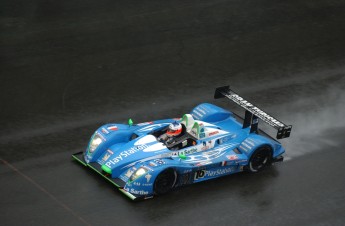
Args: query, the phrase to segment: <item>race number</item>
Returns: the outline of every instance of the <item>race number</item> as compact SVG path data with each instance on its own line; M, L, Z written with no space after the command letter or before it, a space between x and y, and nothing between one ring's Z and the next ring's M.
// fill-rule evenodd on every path
M200 170L196 171L194 176L194 180L197 180L204 177L205 175L206 170Z

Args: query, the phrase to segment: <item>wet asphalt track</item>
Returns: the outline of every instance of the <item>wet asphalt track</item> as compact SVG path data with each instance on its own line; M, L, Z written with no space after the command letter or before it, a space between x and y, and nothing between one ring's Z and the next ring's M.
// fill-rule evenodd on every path
M345 2L328 0L300 1L291 0L280 2L268 0L160 1L47 1L6 1L0 2L0 53L1 59L0 116L0 225L345 225L345 119ZM224 100L212 100L214 88L227 84L251 101L286 123L293 124L292 137L282 141L287 150L285 162L256 175L238 174L182 188L163 196L134 204L100 177L71 161L70 154L84 149L92 133L98 126L107 122L125 122L130 116L136 122L180 116L202 102L209 102L241 112L237 107ZM273 135L273 130L262 124Z

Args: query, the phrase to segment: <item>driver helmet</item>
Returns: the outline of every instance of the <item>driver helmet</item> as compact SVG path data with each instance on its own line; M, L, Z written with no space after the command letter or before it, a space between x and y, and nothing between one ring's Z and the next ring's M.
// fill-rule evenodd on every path
M170 137L175 137L181 134L182 132L182 127L181 123L180 123L176 121L172 123L169 126L166 134Z

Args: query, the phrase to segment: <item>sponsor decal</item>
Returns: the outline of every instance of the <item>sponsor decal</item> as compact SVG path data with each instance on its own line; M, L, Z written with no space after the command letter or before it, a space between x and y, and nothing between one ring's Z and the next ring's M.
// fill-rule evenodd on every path
M146 175L145 176L146 180L147 178L147 182L148 184L150 180L152 176L153 175L148 174Z
M144 186L148 187L151 186L149 187L153 186L153 183L146 183L134 182L131 184L127 184L127 186L131 186L133 184L135 186Z
M227 164L227 162L226 161L222 161L221 164L221 166L226 166Z
M238 156L236 155L227 155L226 157L230 160L234 160L238 159Z
M199 170L195 172L194 176L194 180L203 179L201 178L208 177L214 177L222 175L227 174L233 171L235 169L232 167L228 168L212 170Z
M136 181L132 183L134 186L147 186L145 187L153 186L153 183L141 183ZM127 186L131 186L131 184L127 184Z
M186 150L184 152L185 156L187 154L192 154L198 151L197 148L194 148Z
M148 187L151 186L149 187L153 186L153 183L144 183L142 184L140 185L142 186L146 186Z
M150 166L154 167L158 165L154 162L149 162L149 166Z
M209 132L209 136L211 136L215 135L219 133L219 131L215 131L210 133Z
M108 148L107 152L112 155L114 153L109 149Z
M145 122L137 124L139 126L149 125L155 123L152 121L148 122Z
M148 170L149 171L153 171L151 168L145 165L142 165L141 167Z
M139 191L132 188L131 188L129 192L133 194L142 195L147 195L148 193L148 191L140 190Z
M191 154L198 152L197 148L193 148L186 150L182 151L172 152L171 155L172 156L184 155Z
M204 151L210 148L210 146L206 145L206 142L203 142L203 148L202 146L201 150Z
M210 177L218 176L221 175L229 173L233 171L233 170L232 166L231 168L220 169L214 170L209 170L205 172L205 176Z
M114 131L118 130L118 127L116 126L111 126L106 128L109 130Z
M161 165L165 164L165 161L164 161L160 159L156 159L153 161L159 165Z
M104 141L106 141L106 139L101 133L97 132L95 133Z
M260 118L262 119L272 126L276 126L276 125L280 127L284 127L284 124L279 121L266 113L249 102L243 99L243 98L236 94L228 94L224 96L226 96L237 103L238 103L242 106L247 108L250 112L251 111Z
M184 175L186 173L188 173L192 172L192 169L187 169L183 171Z
M109 134L109 131L104 128L101 129L101 130L103 134Z
M111 155L107 153L103 156L102 160L104 161L107 161Z
M126 172L125 176L129 178L131 177L131 176L134 172L135 171L130 169Z
M205 129L203 128L200 129L199 137L200 139L205 138ZM203 126L202 122L201 124L198 125Z
M112 159L107 162L106 165L106 166L111 167L112 163L114 165L119 162L131 155L135 153L148 147L147 145L141 145L130 148L129 150L123 151L116 156Z
M200 166L207 165L213 163L210 161L202 161L204 162L200 162L196 164L196 166Z

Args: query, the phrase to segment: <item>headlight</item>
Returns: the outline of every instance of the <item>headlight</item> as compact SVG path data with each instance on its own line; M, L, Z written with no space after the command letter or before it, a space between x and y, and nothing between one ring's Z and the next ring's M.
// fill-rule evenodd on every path
M98 146L103 142L102 138L96 133L92 138L92 139L89 146L89 153L93 153Z
M130 180L131 181L133 181L137 179L141 176L145 174L145 172L146 174L148 170L144 168L140 167L142 168L140 168L131 175Z

